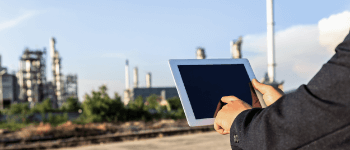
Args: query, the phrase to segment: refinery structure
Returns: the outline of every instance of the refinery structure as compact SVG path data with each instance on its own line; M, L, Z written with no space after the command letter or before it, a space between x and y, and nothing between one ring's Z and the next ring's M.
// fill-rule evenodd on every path
M152 87L152 77L150 72L147 73L145 77L146 79L146 87L139 87L139 80L138 69L136 66L133 70L133 88L130 87L129 72L129 62L130 61L126 60L125 69L125 81L124 100L123 98L124 105L126 105L131 101L136 100L134 99L140 96L144 97L145 98L153 94L159 95L159 99L156 100L163 106L169 104L166 100L167 98L178 97L178 93L177 92L176 87Z
M61 68L62 70L61 60L62 60L55 46L56 42L55 38L50 38L50 49L51 69L53 77L51 82L47 80L46 69L46 56L47 52L45 48L41 49L32 49L26 48L23 53L20 57L19 64L19 69L17 73L8 73L6 68L1 66L1 55L0 58L0 108L1 109L8 107L13 103L29 102L31 108L32 107L46 99L50 99L53 108L58 108L64 103L67 98L71 97L78 98L77 74L69 74L65 76L62 73Z
M125 106L131 101L135 100L139 96L145 98L153 94L155 94L159 96L158 102L162 105L168 105L166 98L179 97L177 92L176 87L152 87L151 80L151 74L150 72L146 74L146 87L139 87L138 74L138 69L136 66L133 71L133 88L130 87L129 72L129 62L130 61L126 60L125 69L125 84L124 97L123 101ZM274 39L270 39L268 45L268 72L265 77L261 81L262 83L274 86L276 88L283 90L283 82L275 82L275 67L276 65L274 61L274 54L273 43ZM243 40L241 36L236 40L230 41L230 51L232 59L238 59L242 58L241 47ZM196 59L206 59L205 49L199 46L196 50ZM262 99L262 94L257 91L258 97ZM269 33L269 37L273 38L273 34ZM273 31L269 25L269 32Z
M38 49L34 50L26 49L20 59L19 71L15 75L7 73L7 68L1 66L1 55L0 59L0 109L10 105L11 103L20 102L29 102L31 107L45 99L50 98L53 107L56 108L61 106L69 96L77 98L78 93L77 76L76 74L70 74L65 77L62 73L62 67L61 62L62 60L56 47L56 40L52 37L50 40L50 49L51 69L53 77L53 81L47 81L46 70L46 49ZM125 87L123 101L125 105L141 96L145 98L153 94L155 94L159 96L158 102L162 105L168 105L166 98L178 97L176 87L152 87L152 75L150 71L145 75L146 81L146 87L139 87L139 72L137 66L133 70L133 86L130 86L129 69L129 61L126 59L125 70ZM276 65L275 60L274 31L273 0L267 0L267 49L268 67L266 75L261 81L261 82L283 90L283 81L278 83L275 79L275 69ZM240 37L236 40L230 41L230 58L235 59L243 58L241 51L241 45L243 41L242 37ZM205 49L199 46L196 50L196 59L206 59Z

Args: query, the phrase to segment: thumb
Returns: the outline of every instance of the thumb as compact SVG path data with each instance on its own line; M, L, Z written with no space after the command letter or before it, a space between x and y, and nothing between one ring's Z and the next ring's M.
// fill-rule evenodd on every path
M240 100L240 99L234 96L225 96L221 98L221 101L225 103L229 103L233 101Z
M255 79L252 80L253 87L261 93L264 94L268 91L268 85L266 85L262 83L261 83Z

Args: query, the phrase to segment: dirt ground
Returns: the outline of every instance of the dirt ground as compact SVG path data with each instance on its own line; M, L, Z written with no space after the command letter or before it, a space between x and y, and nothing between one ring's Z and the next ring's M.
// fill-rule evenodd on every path
M121 150L178 150L230 150L231 148L230 146L229 135L221 135L214 131L212 132L202 133L186 135L160 138L153 139L149 139L137 141L122 142L105 144L86 146L67 148L57 149L60 150L116 150L114 149Z
M177 121L169 119L170 120L164 120L149 122L146 123L142 121L133 121L122 123L115 124L109 123L91 123L83 125L74 124L70 121L67 122L56 127L54 127L47 123L41 123L37 126L29 126L15 132L9 132L5 130L1 130L0 135L0 140L13 139L24 139L42 137L47 137L49 136L54 138L75 137L82 137L98 135L109 133L115 133L113 134L124 133L129 133L137 131L159 129L177 127L188 127L186 120L177 120Z

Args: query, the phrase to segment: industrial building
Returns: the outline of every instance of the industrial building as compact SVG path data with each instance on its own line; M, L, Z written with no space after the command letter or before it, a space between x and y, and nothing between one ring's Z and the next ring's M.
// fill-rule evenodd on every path
M3 109L5 107L9 107L11 103L18 102L30 102L30 107L34 107L36 103L39 103L48 98L51 100L52 106L54 108L58 108L65 102L67 98L71 97L78 98L78 78L76 74L71 74L64 76L61 71L61 58L55 46L56 42L55 38L50 38L50 52L52 64L51 67L53 74L53 81L47 81L46 72L46 50L44 47L43 49L31 50L27 47L20 58L19 70L16 75L8 74L6 68L1 67L1 55L0 59L0 109Z
M29 102L32 108L35 104L42 101L47 93L46 94L47 91L45 86L46 82L46 63L45 59L46 53L45 47L43 50L30 50L27 48L24 52L20 58L20 63L19 70L16 75L18 80L19 88L19 98L20 102Z
M146 87L139 87L138 74L138 69L136 66L133 71L134 77L134 84L133 88L130 88L129 83L130 83L129 76L129 64L128 60L126 60L125 71L125 82L126 88L124 92L124 100L123 98L124 105L126 105L131 101L132 101L139 96L141 96L144 98L146 98L153 94L155 94L159 96L160 97L159 102L162 105L168 105L166 99L169 98L175 97L179 97L177 91L176 87L152 87L152 84L151 73L147 73L146 76Z
M66 76L63 75L62 70L62 64L61 66L62 59L57 49L56 48L56 39L52 37L50 40L50 52L51 62L52 62L51 66L53 77L53 81L49 84L47 85L53 87L47 89L51 89L55 96L51 96L56 98L56 101L57 107L61 107L64 102L66 102L66 99L70 97L78 98L78 76L75 74L69 74Z
M7 69L8 68L2 67L1 60L1 54L0 56L0 109L7 108L13 103L16 102L17 98L18 89L16 77L14 74L8 74Z
M66 76L65 85L65 97L67 98L71 97L76 98L78 98L78 78L76 74L72 75L74 74L70 74Z
M146 73L146 87L138 87L138 69L136 66L133 71L134 75L134 85L131 89L129 85L130 84L129 77L129 63L126 59L125 72L125 82L126 88L124 92L124 97L123 101L126 106L130 101L132 101L139 96L145 98L153 94L159 95L162 100L159 102L162 104L168 104L164 101L168 98L175 97L179 97L177 91L176 87L152 87L151 80L151 73ZM275 88L279 88L283 91L283 82L277 82L274 80L275 70L276 65L274 61L274 49L270 47L273 40L269 40L268 49L269 50L268 57L268 61L269 63L268 68L268 72L265 77L261 81L262 83L274 86ZM236 40L230 41L230 50L232 59L238 59L242 58L241 47L243 40L241 36ZM206 59L205 49L199 46L196 51L196 59ZM262 94L258 92L258 96L262 99ZM271 28L271 26L268 27ZM271 31L273 30L268 30ZM271 33L270 34L271 37Z

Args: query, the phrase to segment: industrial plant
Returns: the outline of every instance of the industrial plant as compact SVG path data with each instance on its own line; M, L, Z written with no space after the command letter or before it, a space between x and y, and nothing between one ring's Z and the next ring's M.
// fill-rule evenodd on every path
M145 98L153 94L160 96L159 104L163 106L168 104L166 100L167 98L178 97L178 93L177 92L176 87L152 87L151 78L151 73L147 73L145 77L146 77L146 87L139 87L138 74L138 69L136 66L133 71L134 78L134 81L133 88L130 88L129 83L130 85L129 74L129 64L128 60L126 60L125 71L125 81L124 100L123 98L124 105L126 105L131 101L136 100L134 99L140 96L144 97Z
M77 91L78 87L77 82L77 74L71 74L64 76L61 71L62 66L61 63L61 58L59 54L55 47L56 42L55 38L50 38L50 53L52 65L53 81L47 81L46 70L46 48L33 50L28 48L25 49L19 61L19 69L17 73L8 73L6 68L1 66L1 55L0 59L0 109L7 108L13 103L18 103L29 102L30 107L34 107L36 103L39 103L46 99L50 99L53 108L58 108L64 103L67 98L71 97L78 98L78 94Z
M166 98L179 97L176 87L152 87L151 81L151 74L150 72L146 74L146 87L139 87L138 74L138 69L139 68L135 67L133 72L134 78L133 77L134 84L133 88L130 88L129 71L129 62L130 61L126 60L125 69L125 84L124 97L123 101L125 106L131 101L135 100L139 96L145 98L153 94L158 95L161 100L159 101L160 105L168 105ZM269 30L269 34L270 40L268 40L268 72L265 77L261 79L261 82L265 84L270 85L283 91L283 81L278 83L275 79L275 67L276 65L274 59L274 43L273 24L268 26ZM241 36L236 40L230 41L230 50L232 59L238 59L242 58L241 47L243 40ZM205 49L199 46L196 51L196 59L206 59ZM258 97L262 99L262 94L257 91Z

